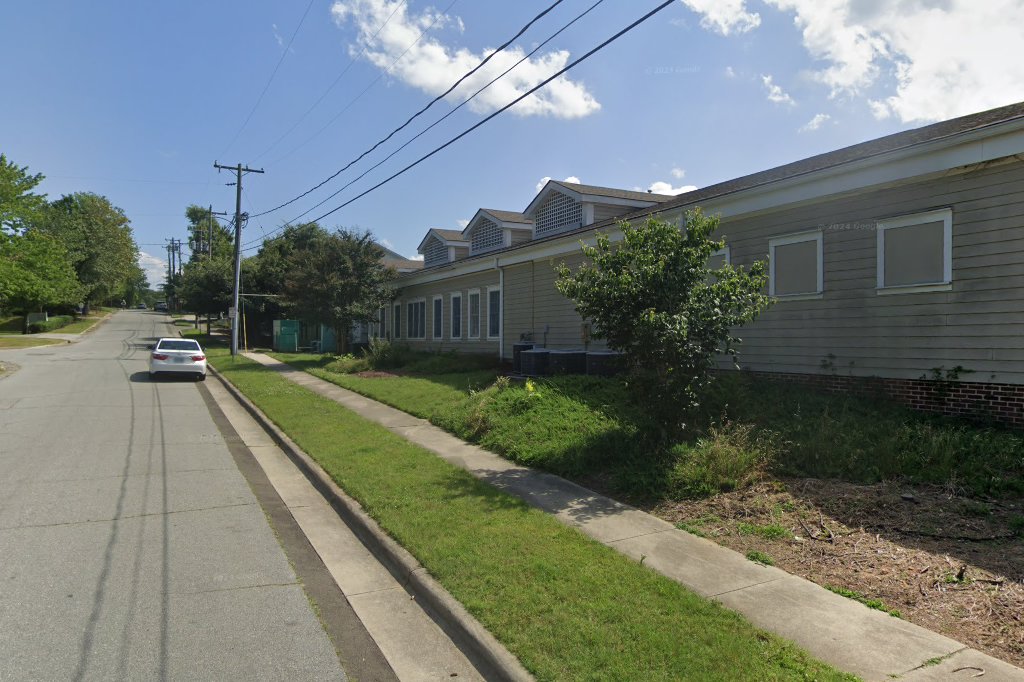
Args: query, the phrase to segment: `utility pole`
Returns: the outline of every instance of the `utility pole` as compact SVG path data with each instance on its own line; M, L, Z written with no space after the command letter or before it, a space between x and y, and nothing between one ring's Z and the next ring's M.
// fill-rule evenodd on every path
M231 355L235 356L238 351L239 311L241 244L241 237L243 217L241 209L242 193L242 181L243 173L264 173L263 169L252 169L245 167L240 163L235 166L223 166L215 161L214 167L218 169L232 170L236 171L236 201L235 224L234 267L233 308L232 326Z

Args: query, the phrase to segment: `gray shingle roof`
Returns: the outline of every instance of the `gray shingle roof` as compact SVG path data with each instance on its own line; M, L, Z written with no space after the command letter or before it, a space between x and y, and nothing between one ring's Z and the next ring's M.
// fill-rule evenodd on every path
M432 228L429 230L446 240L453 241L465 241L462 231L436 228Z
M1024 117L1024 101L1013 104L897 133L864 142L702 188L674 197L674 202L659 207L663 209L685 205L708 198L731 193L833 167L975 130Z
M644 201L657 203L664 202L674 199L675 197L671 195L664 195L640 191L628 190L595 186L559 181L551 181L557 184L572 190L581 194L602 196L606 197L638 201Z
M515 223L530 224L534 221L531 220L522 213L517 212L483 208L485 209L479 209L484 211L504 222Z

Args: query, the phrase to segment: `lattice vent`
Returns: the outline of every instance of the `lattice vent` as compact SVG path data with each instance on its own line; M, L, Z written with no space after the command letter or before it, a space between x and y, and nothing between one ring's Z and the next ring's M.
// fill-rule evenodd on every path
M535 233L539 236L567 230L580 227L582 223L582 208L581 204L565 194L553 191L545 200L539 208L535 216Z
M448 248L441 240L436 237L432 237L427 243L423 251L424 259L424 267L430 267L443 264L448 263Z
M493 221L486 218L481 218L474 227L472 233L471 241L472 253L478 253L503 246L503 238L502 229Z

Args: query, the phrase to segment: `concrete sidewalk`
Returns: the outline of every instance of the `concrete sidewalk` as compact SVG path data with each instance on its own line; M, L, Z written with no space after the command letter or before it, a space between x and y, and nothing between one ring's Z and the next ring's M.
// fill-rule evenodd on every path
M330 399L464 469L481 479L550 513L565 523L695 591L740 613L756 625L791 640L822 660L869 680L956 680L972 678L982 671L987 680L1024 680L1024 671L956 641L835 594L811 582L773 567L757 565L734 551L679 530L667 522L560 478L520 466L450 435L426 421L337 386L258 353L245 353L246 357L276 371L293 382Z

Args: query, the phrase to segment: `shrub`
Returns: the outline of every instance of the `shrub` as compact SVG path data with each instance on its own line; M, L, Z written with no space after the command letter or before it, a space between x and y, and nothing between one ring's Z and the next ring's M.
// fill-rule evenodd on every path
M700 498L745 487L759 479L772 464L779 448L777 440L771 432L759 430L753 425L726 421L722 425L710 427L706 435L698 438L692 443L679 444L671 450L675 464L668 474L668 492L678 498Z
M638 226L620 222L623 240L612 245L608 235L598 235L596 246L581 246L588 261L574 272L564 264L558 266L557 290L574 301L582 318L594 321L594 337L607 339L609 347L626 353L633 388L663 429L665 438L675 437L701 399L720 353L736 356L739 339L735 337L735 329L754 319L771 301L763 292L767 279L765 262L756 262L748 269L727 265L710 272L706 263L715 251L724 248L724 242L710 239L718 225L718 217L707 217L697 209L686 213L685 231L666 221L651 219Z
M44 333L53 331L69 325L74 321L74 317L69 315L62 315L60 316L54 316L45 321L34 322L28 326L28 333Z

